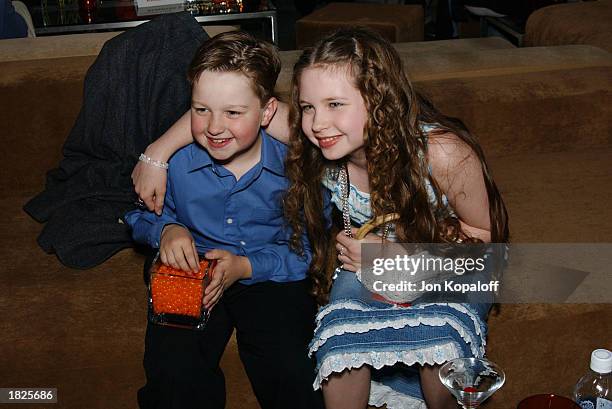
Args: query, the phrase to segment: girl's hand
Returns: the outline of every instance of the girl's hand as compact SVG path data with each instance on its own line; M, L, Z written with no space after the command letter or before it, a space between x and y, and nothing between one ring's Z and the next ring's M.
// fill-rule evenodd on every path
M166 189L167 171L139 161L131 174L136 193L146 205L148 209L161 216ZM193 137L191 131L191 110L189 110L161 136L147 147L144 153L147 156L159 161L168 162L170 157L179 149L193 142Z
M240 279L247 279L251 277L252 273L252 268L250 262L247 257L235 255L226 250L214 249L205 254L206 259L217 260L217 263L213 271L213 276L211 281L205 290L203 302L205 308L209 310L213 308L220 299L224 291L228 288L235 282Z
M161 215L162 211L166 189L167 170L163 169L140 161L138 161L131 175L135 191L150 211L154 211L157 215Z
M364 239L358 240L347 237L343 231L340 231L336 237L336 249L338 252L338 260L343 263L343 268L346 270L356 272L361 269L361 244L375 243L378 244L382 243L382 238L376 234L370 233L366 235ZM353 236L357 233L357 228L351 228Z

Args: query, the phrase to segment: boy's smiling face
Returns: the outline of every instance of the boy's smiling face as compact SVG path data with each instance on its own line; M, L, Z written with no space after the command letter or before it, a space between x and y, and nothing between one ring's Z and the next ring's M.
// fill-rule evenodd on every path
M268 125L274 113L276 105L273 97L262 107L262 102L254 92L250 78L239 72L217 72L205 70L193 84L192 94L191 128L194 139L205 148L214 159L226 165L238 159L246 164L253 164L259 162L260 152L260 140L259 135L260 127Z

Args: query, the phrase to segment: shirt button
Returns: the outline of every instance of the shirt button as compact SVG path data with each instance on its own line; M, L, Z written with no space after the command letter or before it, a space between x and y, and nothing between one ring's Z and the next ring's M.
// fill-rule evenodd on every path
M242 241L240 241L240 243L242 246L246 245L246 242Z
M232 224L233 223L233 219L232 218L228 218L227 221L228 224Z

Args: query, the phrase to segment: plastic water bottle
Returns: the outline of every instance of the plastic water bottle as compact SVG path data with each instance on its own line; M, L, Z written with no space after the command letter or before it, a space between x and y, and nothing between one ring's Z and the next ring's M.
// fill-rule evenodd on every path
M592 352L591 356L590 371L579 380L574 390L574 399L580 405L582 409L612 409L612 352L605 349L597 349Z

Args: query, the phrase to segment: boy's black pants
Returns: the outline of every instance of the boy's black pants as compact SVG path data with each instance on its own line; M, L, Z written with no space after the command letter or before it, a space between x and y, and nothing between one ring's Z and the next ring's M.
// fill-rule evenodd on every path
M147 381L146 385L138 391L138 402L141 409L224 409L226 396L225 381L219 363L227 343L235 327L239 353L258 401L262 409L288 408L323 409L321 391L313 392L314 362L307 357L307 346L313 334L316 306L309 293L309 280L289 283L263 282L248 286L238 283L227 289L219 302L214 308L205 329L200 331L148 324L146 331L144 365Z

